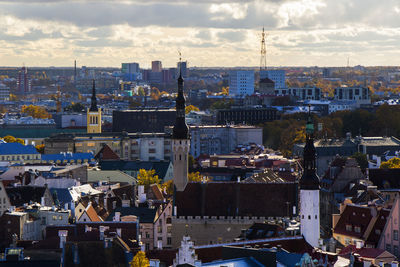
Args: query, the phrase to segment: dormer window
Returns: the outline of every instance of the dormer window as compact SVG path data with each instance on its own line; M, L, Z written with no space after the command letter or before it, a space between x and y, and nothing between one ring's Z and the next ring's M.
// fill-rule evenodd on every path
M346 224L346 231L352 231L352 225L350 224Z

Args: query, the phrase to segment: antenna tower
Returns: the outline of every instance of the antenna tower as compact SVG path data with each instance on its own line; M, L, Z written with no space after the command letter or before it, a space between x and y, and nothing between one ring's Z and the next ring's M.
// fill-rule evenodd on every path
M260 66L260 71L265 70L266 70L266 65L267 67L266 60L266 45L265 41L266 33L264 31L264 27L263 27L261 43L261 49Z

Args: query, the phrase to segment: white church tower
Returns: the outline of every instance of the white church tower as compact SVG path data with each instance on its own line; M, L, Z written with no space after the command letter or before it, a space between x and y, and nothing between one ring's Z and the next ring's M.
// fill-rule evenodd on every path
M313 133L314 135L314 125L309 111L308 120L306 126L306 143L303 155L303 174L300 180L300 211L301 233L307 242L313 246L318 247L320 235L320 185L318 176L316 174L316 150L314 146Z
M186 123L185 118L185 98L183 92L183 80L180 69L180 74L178 80L178 94L176 100L176 120L173 129L173 141L172 145L173 153L173 175L174 173L173 181L176 191L184 191L185 188L188 182L188 155L190 148L190 144L189 129Z

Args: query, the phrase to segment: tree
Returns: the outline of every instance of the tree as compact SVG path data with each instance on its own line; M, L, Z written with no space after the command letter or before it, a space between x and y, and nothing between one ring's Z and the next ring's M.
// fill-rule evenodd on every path
M360 152L357 152L350 157L356 159L356 160L361 169L364 170L367 168L368 168L368 160L366 155Z
M141 96L145 96L145 92L144 88L140 86L139 88L138 86L138 95Z
M173 180L171 180L173 179L169 180L162 184L161 187L165 191L167 195L172 196L173 194Z
M193 105L189 105L185 107L185 114L187 114L191 112L192 111L199 111L201 110L197 107Z
M134 257L130 264L130 267L148 267L149 265L149 260L146 256L145 252L141 251L139 251Z
M73 104L65 108L66 111L80 112L84 112L86 109L84 105L78 102L77 103L73 103Z
M20 138L16 138L16 143L21 143L19 144L25 145L25 144L24 140Z
M160 92L158 88L154 87L153 88L152 86L150 95L152 99L156 101L158 100L160 96Z
M44 154L44 150L45 146L44 144L39 144L41 145L36 145L35 147L36 149L40 154Z
M10 94L10 101L18 101L19 100L17 96L14 94Z
M385 162L381 163L380 168L383 169L395 169L400 168L400 158L395 157Z
M8 143L14 143L16 142L16 138L10 135L3 137L3 140Z
M138 178L137 176L139 185L144 185L147 187L152 184L159 184L160 182L158 175L155 175L155 171L154 169L150 170L140 169L139 171Z
M195 182L200 182L202 181L202 177L201 177L199 172L192 172L188 174L188 181Z
M51 115L47 112L45 108L39 106L29 105L30 106L23 105L22 108L21 112L27 114L25 115L31 116L34 118L39 118L44 119L51 118Z

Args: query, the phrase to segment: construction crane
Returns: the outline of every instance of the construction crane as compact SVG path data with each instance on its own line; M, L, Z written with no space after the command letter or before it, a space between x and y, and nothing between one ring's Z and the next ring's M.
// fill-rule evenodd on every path
M267 63L266 62L266 44L265 40L266 34L264 31L264 27L263 27L261 43L261 49L260 66L260 71L265 70L266 70Z

